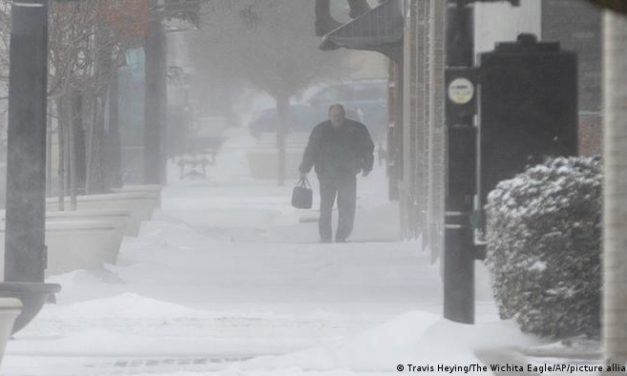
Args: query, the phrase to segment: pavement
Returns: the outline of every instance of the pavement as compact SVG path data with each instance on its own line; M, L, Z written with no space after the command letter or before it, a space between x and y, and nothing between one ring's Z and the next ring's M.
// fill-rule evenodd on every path
M295 354L312 349L333 348L386 325L390 332L402 331L403 315L414 312L408 322L420 328L438 320L442 311L442 286L438 262L432 265L430 252L421 249L419 241L400 241L398 235L398 207L386 199L385 171L376 169L368 180L360 180L358 216L352 241L346 244L317 244L316 210L300 211L289 207L290 185L279 187L274 182L252 180L246 170L241 147L226 145L209 179L182 182L176 179L176 167L171 165L170 183L164 188L161 207L149 222L144 222L138 238L124 238L118 263L98 270L81 270L50 278L64 286L55 305L48 305L31 325L10 341L2 366L2 376L194 375L296 375L304 372L310 375L391 374L386 369L394 370L396 362L386 360L371 368L345 369L339 355L312 355L305 358L310 364L297 369L283 366L250 368L257 360ZM478 265L477 319L479 323L498 321L497 311L491 298L484 270ZM373 343L397 339L396 335L380 335ZM365 351L359 359L366 359L377 353L377 349Z

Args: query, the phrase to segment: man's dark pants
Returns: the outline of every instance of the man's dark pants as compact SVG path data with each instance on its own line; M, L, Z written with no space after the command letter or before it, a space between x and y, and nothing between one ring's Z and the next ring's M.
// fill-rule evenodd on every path
M320 207L319 230L321 241L329 243L332 239L332 210L337 196L338 214L338 226L336 234L336 241L344 242L352 232L354 223L356 204L356 175L349 175L338 177L329 177L319 176L320 186Z

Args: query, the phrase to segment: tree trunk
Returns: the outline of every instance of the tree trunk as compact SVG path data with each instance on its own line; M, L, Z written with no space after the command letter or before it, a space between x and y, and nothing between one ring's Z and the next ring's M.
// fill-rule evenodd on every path
M112 52L113 54L112 46L106 42L108 31L99 24L96 27L96 47L95 68L96 88L91 98L92 102L93 120L90 129L88 172L87 190L89 194L100 193L105 193L109 191L108 176L108 171L106 160L106 149L107 139L105 129L105 111L108 93L108 86L111 81L113 67Z
M96 95L90 98L91 104L90 108L92 117L91 125L89 135L88 163L87 186L87 194L104 193L108 191L106 184L104 157L104 145L105 139L104 122L105 124L104 112L105 102L102 95Z
M278 154L277 177L278 185L283 186L285 182L286 172L286 139L288 131L289 99L288 97L280 97L276 99L278 119L276 134L277 134L277 150Z
M71 94L69 95L64 95L61 99L62 110L59 114L59 118L63 123L61 130L61 137L63 137L64 148L63 146L64 154L64 158L63 162L64 166L64 195L72 198L72 190L75 185L73 175L75 171L73 160L74 150L73 140L72 101L73 99ZM75 205L71 210L76 210ZM74 196L74 202L75 200L75 194Z
M161 21L159 17L154 17L150 22L148 35L146 39L145 50L146 61L145 70L145 87L146 91L145 100L144 154L144 184L162 184L164 180L164 168L165 164L162 135L165 127L164 106L167 102L166 95L167 64L166 57L166 38Z
M121 157L121 138L119 128L119 80L117 68L114 68L109 87L109 123L107 151L107 167L109 178L110 186L114 188L121 188L123 184L122 180Z
M49 109L47 112L46 142L46 187L47 195L49 194L52 188L53 179L52 166L52 155L53 135L53 131L52 127L53 117Z
M60 97L56 99L57 119L58 152L58 169L57 173L58 179L58 207L60 211L65 211L66 172L65 168L67 159L65 137L66 130L65 117L65 108L64 97Z
M627 359L627 286L627 253L625 249L627 242L627 175L626 171L627 151L627 81L627 17L607 11L604 20L604 163L605 176L604 183L604 216L603 220L604 240L603 261L604 265L603 312L604 359L606 363L624 364Z
M70 161L70 193L72 210L76 210L77 206L77 201L76 196L79 194L84 194L86 190L86 154L85 135L83 123L83 95L77 91L72 94L72 119L70 133L70 143L69 147Z

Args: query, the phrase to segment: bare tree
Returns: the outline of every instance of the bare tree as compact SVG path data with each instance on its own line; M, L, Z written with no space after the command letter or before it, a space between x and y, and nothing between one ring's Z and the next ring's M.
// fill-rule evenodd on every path
M141 33L142 22L128 12L143 6L146 0L122 0L113 2L105 0L91 0L68 2L51 2L49 21L49 95L51 105L48 112L57 119L59 148L59 182L60 206L64 203L63 196L69 186L70 193L75 196L78 184L84 186L84 191L92 193L103 192L108 189L111 169L107 168L107 156L113 153L106 153L105 112L107 101L113 98L109 93L110 86L117 78L117 68L120 57L133 41L133 36ZM10 27L10 0L0 0L0 50L7 50ZM6 84L8 67L6 59L0 58L0 82Z
M243 0L235 2L227 0L213 0L203 8L200 20L200 30L196 36L195 56L197 61L206 62L213 67L233 77L238 77L272 96L275 100L279 121L277 132L277 146L279 154L278 175L278 182L281 186L285 181L286 166L285 153L288 115L290 108L290 98L313 82L339 74L343 70L340 58L341 53L324 53L318 50L319 39L314 35L313 9L314 3L309 0L271 0L267 1Z

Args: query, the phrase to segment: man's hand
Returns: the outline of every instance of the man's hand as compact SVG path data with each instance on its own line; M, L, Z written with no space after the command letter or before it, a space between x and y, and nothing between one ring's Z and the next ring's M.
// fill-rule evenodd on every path
M370 173L370 171L368 170L364 170L362 174L363 177L367 177Z

